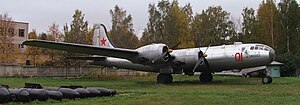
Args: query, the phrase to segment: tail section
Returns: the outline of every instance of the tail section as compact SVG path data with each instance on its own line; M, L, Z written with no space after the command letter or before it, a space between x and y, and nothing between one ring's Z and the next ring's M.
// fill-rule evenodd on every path
M107 34L107 32L106 27L102 24L96 24L96 28L94 32L93 41L93 45L97 46L106 47L114 48L114 46L111 42Z

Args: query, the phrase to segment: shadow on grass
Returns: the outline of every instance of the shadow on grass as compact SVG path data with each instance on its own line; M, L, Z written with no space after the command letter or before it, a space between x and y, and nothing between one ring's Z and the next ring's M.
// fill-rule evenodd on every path
M217 79L216 81L216 79L211 82L201 82L198 80L174 80L173 83L165 84L164 85L176 86L177 85L255 85L260 84L260 80L256 81L252 80L247 80L244 78L234 78L228 79L228 78L223 80ZM154 81L139 81L135 82L138 84L149 85L156 85L160 83L157 83L157 82L153 80Z
M188 85L186 84L195 85L256 85L256 83L243 81L236 79L227 80L229 79L225 80L214 80L211 82L200 82L199 80L185 81L174 81L173 85L174 84L181 85Z

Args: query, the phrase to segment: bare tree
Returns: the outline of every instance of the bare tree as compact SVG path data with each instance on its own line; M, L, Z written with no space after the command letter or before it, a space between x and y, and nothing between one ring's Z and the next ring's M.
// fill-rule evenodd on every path
M54 23L53 24L49 26L48 33L47 32L48 36L48 40L59 42L62 42L64 37L62 33L59 29L59 25L58 25Z
M62 33L59 29L59 25L58 25L54 23L51 25L50 24L47 34L47 38L48 36L47 40L59 42L62 42L63 41L63 37L64 37ZM46 49L46 54L50 56L51 58L51 66L53 66L53 62L55 61L55 55L62 55L62 52L60 51L55 50L51 49Z
M0 62L5 63L11 63L15 61L14 57L12 53L14 52L14 47L13 40L14 38L15 24L12 19L12 18L7 15L9 14L0 14L0 54Z

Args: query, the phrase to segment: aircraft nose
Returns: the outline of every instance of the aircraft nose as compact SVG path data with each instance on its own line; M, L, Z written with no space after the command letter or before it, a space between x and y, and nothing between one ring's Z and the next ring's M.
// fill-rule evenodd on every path
M269 57L270 61L276 60L275 59L275 55L276 55L274 50L272 48L269 52Z

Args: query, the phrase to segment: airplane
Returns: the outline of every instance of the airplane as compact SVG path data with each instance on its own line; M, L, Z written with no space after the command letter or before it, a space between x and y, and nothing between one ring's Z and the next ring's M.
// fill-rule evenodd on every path
M270 47L266 45L262 44L255 43L251 44L244 44L240 42L236 42L231 45L224 45L193 48L179 49L175 50L174 48L180 44L170 47L165 44L161 43L156 43L147 45L134 49L115 48L115 45L112 43L107 35L106 27L102 24L98 24L97 28L94 33L93 40L93 45L77 44L73 43L57 42L41 40L30 39L23 42L23 45L39 47L60 50L65 51L85 54L92 55L87 57L83 56L77 57L69 57L69 59L89 60L90 64L99 65L109 67L115 67L124 69L128 69L147 72L154 72L158 73L157 78L157 83L172 83L173 79L172 74L183 74L187 75L192 76L197 72L201 72L199 79L202 82L210 82L214 79L212 73L236 69L240 70L245 68L249 68L268 65L274 59L275 55L275 51ZM262 83L266 84L272 82L272 78L270 76L266 76L262 78Z

